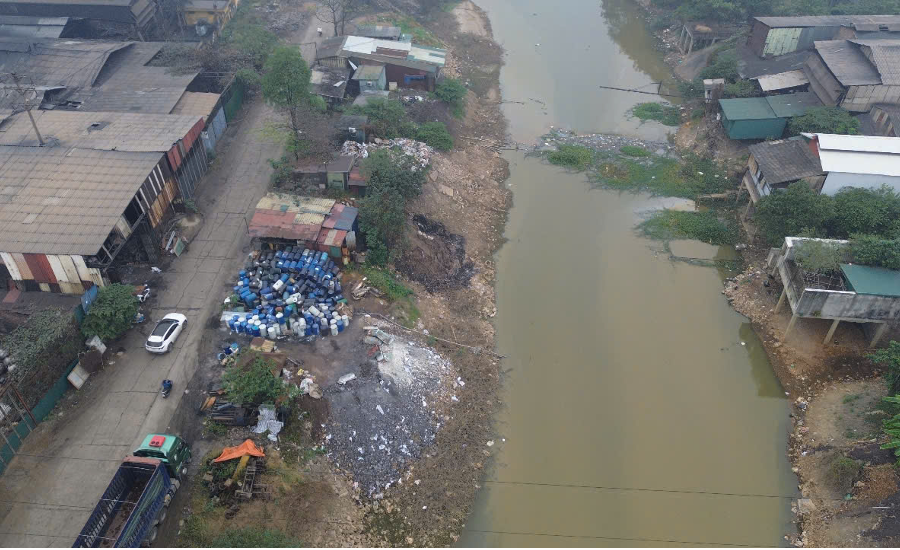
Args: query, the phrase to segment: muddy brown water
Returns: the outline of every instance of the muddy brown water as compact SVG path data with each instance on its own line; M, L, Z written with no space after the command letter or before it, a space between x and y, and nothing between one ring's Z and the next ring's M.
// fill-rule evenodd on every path
M679 202L589 188L584 178L514 152L509 154L514 202L506 229L507 243L498 254L498 348L505 356L504 408L497 420L496 463L487 475L459 543L466 546L650 546L692 544L772 546L784 544L783 535L790 530L790 500L797 484L786 456L789 402L747 320L732 310L721 293L725 268L671 260L661 246L635 235L634 227L650 209ZM635 103L655 98L598 90L597 84L637 87L669 78L635 7L624 0L547 2L543 0L476 0L489 13L495 36L508 52L501 78L504 99L527 101L503 105L515 140L531 142L551 125L664 140L665 127L629 120L624 113ZM706 259L732 259L734 250L681 241L671 247L678 256Z

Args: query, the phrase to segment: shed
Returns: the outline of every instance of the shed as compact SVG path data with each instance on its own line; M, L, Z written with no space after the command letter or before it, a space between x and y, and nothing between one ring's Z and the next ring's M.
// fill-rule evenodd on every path
M312 68L310 81L312 93L321 96L328 104L333 104L341 101L344 97L351 73L350 69L321 66L317 66Z
M778 117L783 118L787 118L804 115L809 107L821 107L822 105L815 94L811 92L799 92L794 94L772 95L765 98L769 105Z
M305 165L297 168L294 173L299 176L311 176L322 188L327 187L348 190L349 173L355 161L355 155L335 155L334 159L330 162L326 163Z
M852 38L896 38L900 29L900 15L829 15L821 16L754 17L748 43L758 57L778 56L808 49L817 41Z
M849 264L841 264L840 267L848 284L850 290L862 295L867 295L900 297L900 271L870 266Z
M792 90L806 89L809 84L809 80L801 69L797 69L769 75L762 75L755 78L758 82L763 92L782 92Z
M281 193L267 193L258 203L249 226L249 232L251 237L273 240L288 240L314 248L323 223L336 202L330 199L299 196Z
M400 40L402 33L401 28L396 26L378 25L364 25L357 28L356 35L365 37L388 40Z
M778 116L766 100L766 98L738 98L734 99L720 99L719 103L722 110L722 123L730 139L759 139L776 138L781 136L786 125L786 119Z
M367 64L359 66L352 77L352 80L358 82L360 91L367 90L385 90L387 86L385 65L381 64Z
M365 196L366 193L367 181L361 174L359 167L354 167L349 174L349 188L350 192L355 194L358 196Z
M790 140L770 141L750 145L749 149L748 168L741 181L751 197L750 204L755 204L763 197L769 195L772 191L785 188L795 181L804 180L818 192L824 180L823 170L818 158L803 139L788 139ZM748 204L748 215L751 208Z

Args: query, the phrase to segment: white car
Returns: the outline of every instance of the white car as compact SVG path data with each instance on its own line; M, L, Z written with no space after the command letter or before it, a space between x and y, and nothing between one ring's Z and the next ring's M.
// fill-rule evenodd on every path
M153 353L164 353L169 351L182 331L187 322L186 316L176 313L171 313L164 316L155 326L145 345L146 350Z

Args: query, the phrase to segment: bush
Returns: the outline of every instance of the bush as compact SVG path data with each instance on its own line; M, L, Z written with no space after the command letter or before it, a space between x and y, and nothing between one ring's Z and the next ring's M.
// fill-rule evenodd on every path
M641 147L635 146L627 145L620 148L620 152L625 155L632 157L649 157L652 153Z
M874 235L853 235L850 244L853 261L859 264L876 267L881 267L894 270L900 270L900 239L884 239Z
M883 432L888 436L889 442L881 446L882 449L893 449L894 453L897 458L897 465L900 466L900 414L895 414L893 417L884 421L882 427ZM885 403L890 404L895 408L900 405L900 395L895 395L892 397L884 397L883 400Z
M305 546L302 542L277 529L253 527L226 529L214 537L208 547L229 548L297 548Z
M886 366L885 379L889 393L893 395L900 394L900 342L892 340L886 348L880 349L866 356L875 363Z
M375 133L382 138L393 139L399 137L414 137L416 128L414 124L408 119L404 107L399 101L380 98L370 98L365 106L351 108L351 114L363 114L369 117L369 125Z
M791 118L788 124L788 131L790 135L798 135L802 133L821 133L859 135L859 121L846 110L836 107L814 107L807 109L804 115Z
M578 170L583 170L589 167L593 162L595 154L593 150L583 146L573 145L560 145L557 151L549 152L548 157L549 163Z
M132 325L138 310L138 302L134 294L134 287L130 285L112 284L99 289L98 294L81 326L82 333L87 339L96 335L105 342L114 340L126 332Z
M702 79L712 79L723 78L728 82L735 82L740 79L738 71L737 56L733 51L725 51L715 55L708 66L701 70L698 76L702 86Z
M755 82L748 80L739 80L735 82L726 84L723 94L723 97L728 98L741 98L754 97L760 95L760 90Z
M714 212L710 211L697 212L669 210L654 212L651 218L640 224L639 229L648 237L661 240L680 239L695 239L709 244L718 245L734 244L737 240L738 234L736 228L720 220Z
M854 483L858 478L862 469L862 462L838 455L833 460L827 470L825 476L826 481L834 489L846 493L852 489Z
M247 405L257 405L263 403L273 403L278 399L287 395L287 389L281 379L273 375L271 370L276 367L274 362L251 351L247 351L240 354L234 364L226 369L222 378L225 390L232 402ZM244 353L254 354L248 361L244 359Z
M457 79L451 78L444 78L435 88L435 94L438 98L446 103L451 104L457 103L464 100L468 92L467 88Z
M369 284L384 293L387 298L394 301L409 297L413 295L413 291L404 285L399 281L390 273L384 270L366 266L364 270L365 275Z
M655 120L669 126L678 126L680 123L680 108L670 105L666 105L654 102L642 103L635 106L632 110L633 115L642 120Z
M454 143L453 139L446 126L443 122L427 122L419 127L415 138L433 147L438 150L445 151L452 150Z
M805 229L815 229L823 227L826 221L832 217L833 207L830 197L818 194L806 182L800 181L792 184L783 192L773 193L762 198L758 203L755 218L763 236L770 245L777 246L781 244L785 236L795 236Z
M845 263L848 259L848 252L845 247L837 246L828 242L817 240L804 241L795 248L795 259L796 263L806 270L813 272L828 272L840 270L840 263Z
M845 238L855 233L867 233L883 235L889 232L900 215L900 196L886 186L876 190L861 188L846 188L841 190L833 197L834 207L834 214L828 224L828 234L835 237Z
M702 79L698 78L690 81L682 81L678 83L679 95L686 99L701 98L705 96L705 91Z

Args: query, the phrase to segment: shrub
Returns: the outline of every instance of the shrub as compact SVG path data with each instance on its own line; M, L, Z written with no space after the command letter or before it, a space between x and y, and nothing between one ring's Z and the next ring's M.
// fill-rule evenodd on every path
M277 529L253 527L226 529L213 538L209 546L223 548L297 548L305 546L302 542Z
M98 294L81 326L82 333L87 339L96 335L103 341L108 342L117 338L126 332L131 326L138 311L138 303L134 293L134 287L130 285L118 284L112 284L99 288Z
M352 108L351 112L355 114L366 114L369 118L369 125L377 136L389 139L400 137L414 137L416 128L414 124L408 118L403 106L399 101L382 98L370 98L365 106Z
M795 261L803 268L808 271L817 272L823 272L836 271L840 269L840 263L845 263L848 259L848 252L845 247L835 245L831 243L818 240L808 240L797 246L795 250Z
M862 465L860 461L837 455L833 460L826 471L825 478L829 485L836 490L846 493L850 491L854 483L858 478L862 469Z
M710 211L697 212L668 210L654 212L651 218L640 224L639 229L648 237L661 240L680 239L694 239L714 245L734 244L737 240L738 233L735 227L720 220L714 212Z
M632 157L649 157L652 153L641 147L635 146L627 145L620 148L620 152L625 155Z
M900 394L900 342L892 340L887 347L878 350L866 356L875 363L886 366L885 379L890 394L895 395Z
M859 134L859 121L846 110L836 107L814 107L808 109L803 115L791 118L788 124L788 132L792 135L797 135L801 133L815 133L848 134L852 135Z
M735 82L739 80L737 57L733 51L726 51L715 54L715 55L708 66L701 70L698 77L702 84L702 79L712 79L723 78L728 82Z
M883 422L882 429L884 433L888 436L889 442L881 446L882 449L893 449L896 457L898 466L900 466L900 414L896 414L891 418L887 419ZM895 395L892 397L884 397L883 402L890 404L895 408L900 405L900 395Z
M894 270L900 270L900 239L884 239L874 235L853 235L850 242L853 261L859 264L876 267L881 267Z
M776 246L781 244L785 236L795 236L805 229L814 229L822 227L828 219L832 218L833 207L830 197L816 193L807 183L801 181L791 184L784 192L773 193L761 199L758 204L755 219L764 237L771 245Z
M678 83L679 95L686 99L701 98L705 96L705 91L702 79L698 78L690 81L682 81Z
M236 362L225 370L222 378L225 390L232 402L248 405L255 405L263 403L272 403L282 397L287 395L287 389L281 379L273 375L271 371L276 366L274 362L251 351L241 353ZM249 353L253 355L249 360L244 360L243 353Z
M549 152L548 157L549 163L578 170L583 170L589 167L593 162L595 156L594 151L584 146L572 145L560 145L557 151Z
M739 80L735 82L726 84L724 90L723 97L728 98L741 98L754 97L760 95L760 91L756 83L750 80Z
M642 120L655 120L669 126L678 126L680 123L680 108L670 105L666 105L654 102L642 103L635 106L632 110L633 115Z
M444 78L435 88L435 95L441 100L448 104L452 104L460 102L464 100L468 92L467 88L458 79L450 78Z
M876 190L861 188L846 188L841 190L833 196L834 208L834 214L828 224L828 234L840 238L845 238L854 233L886 234L890 231L894 223L900 215L900 196L888 187L884 186Z
M438 150L447 151L453 148L454 142L452 137L447 129L446 125L442 122L427 122L419 127L416 136L417 139L433 147Z

